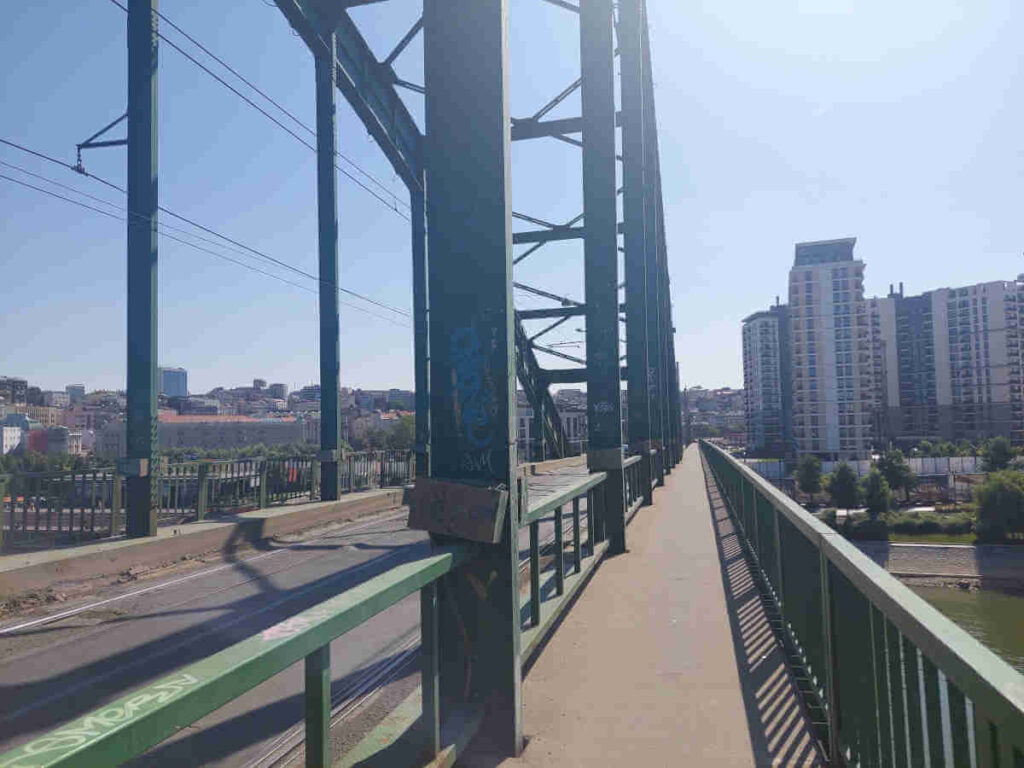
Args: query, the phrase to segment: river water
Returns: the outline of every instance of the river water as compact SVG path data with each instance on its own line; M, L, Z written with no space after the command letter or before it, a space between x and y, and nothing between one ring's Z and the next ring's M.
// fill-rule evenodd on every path
M997 653L1018 670L1024 673L1024 596L1010 594L994 590L969 591L944 587L913 587L914 591L984 644Z

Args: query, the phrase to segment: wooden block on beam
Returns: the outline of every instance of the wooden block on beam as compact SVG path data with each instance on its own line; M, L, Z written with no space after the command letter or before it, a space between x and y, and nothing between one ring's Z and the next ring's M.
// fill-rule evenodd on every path
M470 485L466 483L440 479L420 477L416 479L410 498L408 526L413 529L451 536L478 542L495 544L500 542L503 524L508 505L508 492L505 488Z

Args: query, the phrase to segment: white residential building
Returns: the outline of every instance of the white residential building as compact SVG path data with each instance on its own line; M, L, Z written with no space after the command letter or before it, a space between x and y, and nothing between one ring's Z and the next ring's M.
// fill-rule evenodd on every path
M0 455L6 455L17 449L23 439L23 431L20 427L14 426L0 426Z
M818 454L828 458L852 458L864 455L870 450L874 429L873 354L868 314L863 292L864 263L853 256L855 237L796 244L794 265L790 272L789 294L792 346L793 432L797 452Z

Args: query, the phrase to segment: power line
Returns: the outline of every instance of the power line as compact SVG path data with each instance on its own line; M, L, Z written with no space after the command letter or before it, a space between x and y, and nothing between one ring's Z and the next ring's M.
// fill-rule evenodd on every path
M205 53L220 64L268 102L274 106L312 136L316 136L316 131L304 123L295 115L241 74L235 69L162 13L158 10L154 10L157 16ZM343 153L336 151L335 155L351 165L360 173L387 193L395 197L396 201L406 207L409 205L396 197L394 192L390 188Z
M195 244L171 234L161 229L169 225L158 224L158 234L166 238L255 272L316 295L317 291L307 286L292 281L249 264ZM75 205L121 222L127 221L127 217L116 214L52 191L0 173L0 179L8 181ZM340 301L342 305L408 329L408 324L399 322L390 317L382 315L350 302ZM97 198L93 198L110 206L116 205ZM179 229L180 231L193 237L197 236Z
M158 204L158 210L242 249L264 260L268 261L309 279L331 284L310 273L223 234L163 206ZM92 178L126 195L126 190L114 183L93 174L84 173L58 159L8 140L0 138L0 142L7 145ZM387 304L350 289L335 284L336 289L340 292L357 298L405 317L412 316L408 311ZM60 186L65 186L44 177L38 177Z
M315 147L263 108L257 104L159 31L155 34L167 44L245 102L313 152L317 151ZM338 152L334 153L357 169L360 173L370 179L392 197L393 202L384 198L345 169L334 163L335 168L354 183L397 214L408 221L409 217L397 208L398 203L405 205L394 193L370 174L362 169L354 161ZM205 52L224 66L268 101L280 109L303 128L315 136L315 132L281 107L272 99L256 87L174 24L168 20L168 23ZM117 0L109 1L127 13L127 8ZM166 17L157 12L158 16L166 21Z

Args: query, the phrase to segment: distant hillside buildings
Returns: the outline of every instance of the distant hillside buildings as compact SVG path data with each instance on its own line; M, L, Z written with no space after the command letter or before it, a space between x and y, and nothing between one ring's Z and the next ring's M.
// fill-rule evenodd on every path
M742 324L747 449L761 455L817 454L826 458L857 458L889 443L910 446L923 440L978 441L1004 434L1015 444L1024 444L1024 398L1021 383L1021 328L1018 309L1024 302L1024 278L928 291L916 296L905 296L902 285L884 297L864 298L864 262L854 257L855 238L798 244L789 278L789 302L748 316Z

